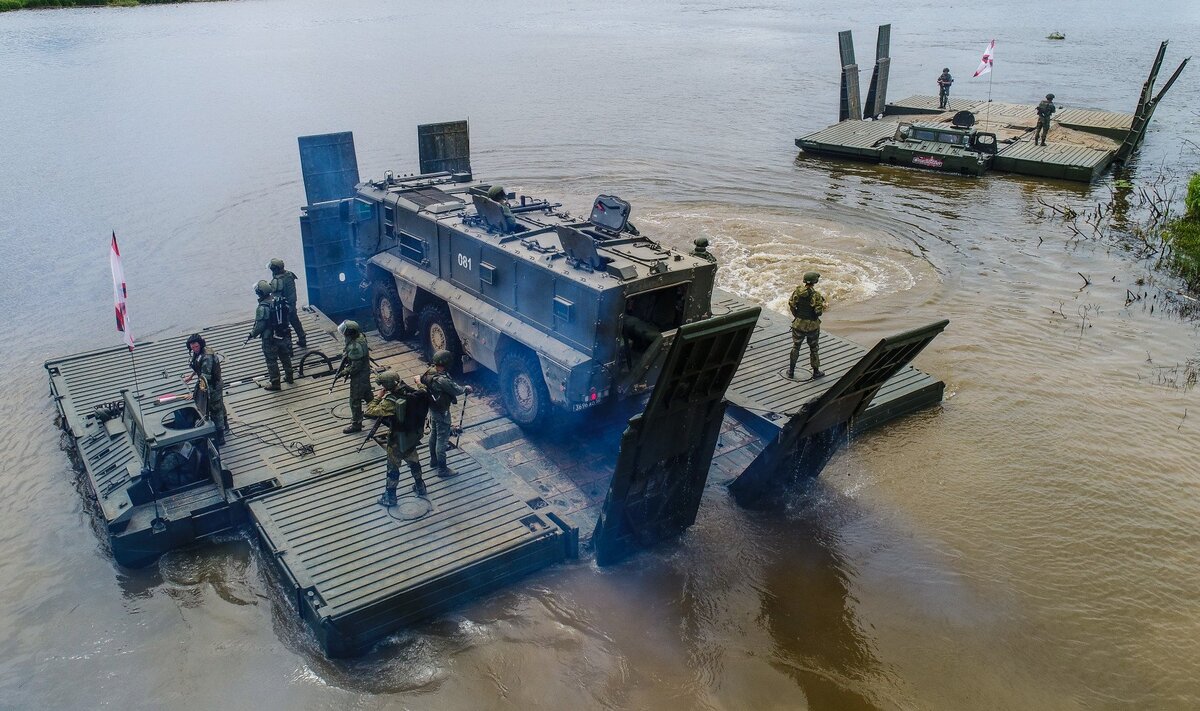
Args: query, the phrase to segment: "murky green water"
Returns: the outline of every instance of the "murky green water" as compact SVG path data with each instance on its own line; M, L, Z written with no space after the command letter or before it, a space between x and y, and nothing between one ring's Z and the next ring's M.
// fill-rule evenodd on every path
M988 38L997 37L993 98L1027 103L1052 90L1062 105L1131 111L1158 40L1172 38L1167 67L1199 49L1200 9L1178 0L1134 8L1122 3L780 3L410 3L250 2L0 14L0 247L4 252L0 304L8 315L0 340L0 707L369 708L1192 708L1200 702L1200 392L1176 388L1178 366L1200 352L1197 328L1123 299L1147 268L1102 243L1069 243L1063 226L1036 219L1037 200L1088 204L1109 199L1107 181L1089 187L997 176L974 180L796 157L792 139L836 120L838 29L855 30L860 65L871 64L876 23L893 22L892 98L930 92L942 65L954 70L956 96L985 98L988 84L968 79ZM747 514L714 488L686 537L610 570L584 563L558 568L392 639L364 660L334 664L322 659L245 540L170 555L148 572L116 570L95 533L51 421L42 360L119 341L112 327L106 236L115 228L123 245L134 333L146 339L250 314L253 284L272 255L301 264L296 211L302 200L295 136L353 129L364 175L416 167L416 123L470 117L476 173L583 208L596 192L614 192L633 202L637 225L679 245L706 234L723 263L722 284L778 308L802 272L818 267L832 304L826 328L862 342L946 316L952 324L917 363L948 383L946 404L860 438L782 515ZM1199 67L1190 69L1160 107L1132 178L1195 169Z

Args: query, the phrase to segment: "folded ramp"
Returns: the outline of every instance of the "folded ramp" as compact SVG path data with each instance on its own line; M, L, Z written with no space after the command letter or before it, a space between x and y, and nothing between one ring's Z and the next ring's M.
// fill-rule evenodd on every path
M672 344L658 380L644 412L630 420L622 439L616 469L593 537L598 565L614 564L636 550L677 535L694 523L725 412L724 394L737 369L761 311L756 307L682 326Z
M867 408L878 391L889 379L913 360L950 322L942 321L881 340L832 387L816 399L805 404L782 428L779 434L729 487L736 500L744 506L760 506L777 502L778 496L789 483L797 479L817 476L837 450L853 420Z

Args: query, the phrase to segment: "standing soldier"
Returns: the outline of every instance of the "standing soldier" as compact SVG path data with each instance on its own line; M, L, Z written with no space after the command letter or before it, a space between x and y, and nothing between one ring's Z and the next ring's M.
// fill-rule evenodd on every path
M414 391L404 384L398 374L389 370L378 375L375 380L382 388L366 408L366 415L382 420L389 428L386 442L387 466L385 492L377 502L388 508L397 503L396 490L399 483L401 462L407 462L414 480L412 491L419 496L425 496L427 492L422 476L422 468L415 452L423 434L423 424L414 423L407 395Z
M282 295L289 307L289 324L295 332L297 340L296 345L300 348L306 348L306 334L300 322L297 309L297 290L296 285L297 275L290 271L286 270L283 260L276 258L270 260L268 266L273 276L270 283L276 294Z
M263 352L266 362L271 383L263 389L270 391L281 391L279 362L282 362L285 373L285 382L289 384L294 383L291 358L292 354L292 342L287 322L278 325L277 309L273 307L272 298L273 291L269 282L260 279L254 289L258 302L253 330L247 338L247 342L254 338L261 338Z
M344 336L343 357L343 366L347 375L350 387L349 400L352 422L349 426L343 429L343 433L350 434L362 431L363 410L362 406L364 402L370 402L372 398L370 378L369 344L358 323L352 320L345 320L337 329Z
M949 97L950 87L954 80L950 73L948 68L943 68L941 75L938 77L937 82L939 89L939 108L944 109L949 109Z
M787 378L795 378L795 368L802 342L807 341L809 348L812 379L822 378L824 374L819 368L819 353L820 317L825 309L825 298L814 288L821 275L816 272L808 272L803 276L804 284L795 289L789 300L789 307L794 317L792 325L793 348L791 349Z
M431 427L429 452L431 468L436 468L439 476L446 477L453 476L456 472L448 467L446 458L452 421L450 409L460 395L473 393L471 386L462 386L453 380L447 371L452 359L452 354L445 350L438 350L433 354L432 365L420 378L420 382L429 393L429 418Z
M186 341L190 356L190 367L192 372L185 378L185 383L190 383L193 377L200 376L193 390L193 399L198 405L203 403L206 417L212 421L216 428L215 443L218 447L224 445L225 435L228 430L227 416L223 400L223 388L220 363L216 353L206 347L206 343L203 337L194 333Z
M1045 146L1048 132L1050 128L1051 118L1057 108L1053 102L1054 94L1047 94L1044 100L1039 103L1036 109L1038 118L1037 127L1035 131L1035 145L1038 145L1040 135L1040 145Z

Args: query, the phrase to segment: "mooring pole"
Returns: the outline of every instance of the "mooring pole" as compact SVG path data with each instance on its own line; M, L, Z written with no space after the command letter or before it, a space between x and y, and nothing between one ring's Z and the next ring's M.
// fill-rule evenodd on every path
M138 383L138 378L136 368L136 359L134 355L134 349L129 347L129 355L130 355L133 372L134 384L135 385L134 392L135 395L140 395L140 387Z

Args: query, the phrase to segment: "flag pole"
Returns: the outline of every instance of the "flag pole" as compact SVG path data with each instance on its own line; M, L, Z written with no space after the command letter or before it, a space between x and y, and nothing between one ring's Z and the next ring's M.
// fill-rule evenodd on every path
M985 118L985 123L988 127L987 131L995 132L990 126L990 106L992 102L992 83L994 72L994 62L992 68L989 72L989 90L987 110Z
M131 360L134 383L134 396L140 396L140 387L136 367L136 359L133 348L129 348L129 353Z

